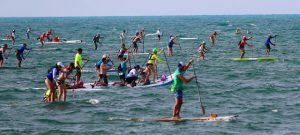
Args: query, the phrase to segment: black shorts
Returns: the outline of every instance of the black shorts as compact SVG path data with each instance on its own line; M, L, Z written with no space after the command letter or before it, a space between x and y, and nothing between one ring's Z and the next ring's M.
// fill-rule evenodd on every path
M138 48L137 43L133 43L133 47L135 48Z
M76 76L80 78L81 78L81 70L77 65L76 70Z
M104 83L107 84L108 84L108 82L107 75L105 74L99 74L100 79L103 80Z
M66 83L65 82L64 80L58 80L57 82L57 86L59 86Z
M120 72L119 75L119 77L121 81L125 81L125 74Z
M1 55L3 55L1 51L0 54L0 60L3 60L3 56Z
M21 57L20 53L16 53L16 56L17 60L22 61L22 57Z
M128 77L127 79L126 77L126 82L129 83L131 83L137 80L139 78L135 77Z
M267 50L268 49L271 49L270 45L266 45Z

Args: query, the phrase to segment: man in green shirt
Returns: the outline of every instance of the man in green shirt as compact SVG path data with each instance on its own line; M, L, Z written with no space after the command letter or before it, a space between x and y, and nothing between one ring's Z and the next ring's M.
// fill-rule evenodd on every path
M87 59L83 59L82 56L82 49L80 48L77 49L77 54L75 56L75 63L74 61L76 70L76 77L75 75L76 82L75 87L77 87L80 81L81 75L81 71L83 67L82 68L83 64L82 66L83 63L82 60L89 60Z
M189 64L184 65L181 61L178 65L178 68L173 75L173 83L171 87L171 91L174 93L175 97L175 103L173 111L173 118L175 119L179 119L180 117L180 113L181 107L183 103L183 83L188 83L194 79L196 77L194 76L188 79L183 76L185 72L193 62L192 58L188 63Z

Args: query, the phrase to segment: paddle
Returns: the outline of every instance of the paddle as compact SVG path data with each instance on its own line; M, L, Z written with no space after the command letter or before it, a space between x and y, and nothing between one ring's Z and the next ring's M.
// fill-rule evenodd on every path
M199 103L200 102L203 115L205 115L205 109L202 102L200 94L199 85L197 79L195 68L193 63L193 70L194 74L197 87L199 99Z
M29 54L31 51L30 49L25 56L24 58L26 59L23 61L27 60L27 58Z
M164 50L163 49L164 56L166 60L167 63L166 63L171 77L172 79L172 76L169 65L166 55Z

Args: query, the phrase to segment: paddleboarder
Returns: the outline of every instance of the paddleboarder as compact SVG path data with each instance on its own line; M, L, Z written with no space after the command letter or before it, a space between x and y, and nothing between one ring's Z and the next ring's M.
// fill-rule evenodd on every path
M239 42L238 47L240 50L240 58L243 58L245 53L244 45L245 46L246 45L250 47L254 47L253 46L248 44L246 41L252 39L252 37L243 36L242 40Z
M12 30L11 36L12 44L13 46L15 42L15 37L16 39L15 34L15 30Z
M120 33L119 37L120 36L121 45L122 44L126 43L125 42L125 38L126 36L125 33L126 35L126 30L124 30Z
M170 38L168 42L168 56L172 56L173 54L173 49L172 48L174 44L179 44L175 42L175 39L176 37L172 35L170 35Z
M53 31L54 30L50 29L46 32L46 37L48 41L52 41L51 36Z
M237 26L235 33L235 34L239 35L237 34L242 34L241 31L242 30L238 27Z
M199 46L198 53L199 51L199 58L202 60L206 59L205 58L205 54L208 49L206 47L206 43L204 40Z
M138 47L137 42L141 42L142 37L141 36L139 32L137 32L135 36L132 40L132 44L134 49L133 50L134 53L137 53L138 51Z
M10 50L13 48L8 48L8 46L9 45L5 44L1 47L0 48L0 67L3 67L4 59L7 60L8 58L8 57L5 52L7 49L11 49Z
M18 67L21 67L22 59L25 60L25 58L23 54L25 50L31 50L31 48L27 48L27 44L25 43L23 43L20 48L17 49L15 54L18 61Z
M59 77L57 79L56 84L58 88L59 92L58 99L58 101L61 101L62 96L63 98L64 103L66 101L67 93L67 89L66 82L65 84L66 79L72 79L68 77L72 72L75 68L75 67L74 63L71 63L67 66L62 68L62 69L59 74Z
M212 44L212 46L214 46L217 36L217 32L215 31L213 32L212 32L210 36L210 40Z
M98 43L100 43L100 34L95 35L93 38L94 48L96 51L98 47Z
M157 62L158 61L162 63L165 63L166 65L167 62L158 57L159 55L163 53L164 50L162 48L158 53L158 49L156 48L155 47L152 51L152 52L149 57L147 64L147 66L150 70L152 76L153 74L153 83L155 83L158 75L157 76L157 71L155 69ZM149 79L148 77L147 79Z
M41 37L37 38L40 42L41 43L41 47L43 47L45 41L46 33L43 32L40 36Z
M56 35L53 39L53 42L58 43L60 42L60 38L57 36Z
M271 39L276 37L278 35L274 35L276 36L269 35L267 39L266 40L265 44L266 48L266 55L269 55L271 48L270 44L271 45L276 46L275 44L271 42Z
M160 28L158 28L156 34L156 35L158 39L159 42L160 40L162 35L162 31L161 33Z
M29 26L26 32L26 35L27 39L30 39L30 36L31 32L32 32L30 27Z
M79 86L81 79L80 80L81 76L81 72L83 64L82 60L83 61L84 60L88 61L88 59L82 58L82 52L83 52L82 48L78 48L77 51L76 55L75 56L75 63L74 61L75 65L76 72L75 79L75 89L78 85Z
M119 49L118 56L119 61L122 61L123 58L125 53L128 52L128 51L130 47L128 48L124 47L127 46L123 43L122 45L121 43L121 48Z
M138 78L140 67L141 66L138 65L134 66L134 68L130 70L131 71L127 74L126 79L126 84L130 84L132 88L133 87L136 86L136 81Z
M56 95L55 93L56 89L56 85L55 85L58 80L59 74L59 73L64 66L62 62L57 62L55 66L52 67L48 70L47 75L45 80L45 84L47 88L47 90L50 90L50 94L49 97L50 97L48 102L54 102L55 100Z
M177 66L178 67L174 73L172 79L173 77L173 84L171 86L171 90L175 96L175 102L173 110L173 119L177 119L181 118L180 115L181 107L183 103L183 83L188 83L194 79L196 77L194 76L188 79L184 77L184 74L185 72L193 62L192 58L185 66L181 61Z
M104 57L103 59L102 57L102 62L99 68L96 68L97 71L99 75L99 80L94 82L94 84L90 86L92 86L93 89L94 87L95 86L108 86L107 71L108 70L113 68L115 66L111 65L113 66L107 66L107 64L110 60L110 58L108 58Z

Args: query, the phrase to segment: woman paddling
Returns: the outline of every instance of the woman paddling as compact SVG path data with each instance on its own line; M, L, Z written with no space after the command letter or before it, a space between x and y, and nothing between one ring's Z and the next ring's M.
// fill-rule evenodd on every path
M239 43L238 46L240 50L240 58L243 58L245 53L245 51L244 46L247 45L250 47L254 47L250 45L245 41L252 39L252 37L249 37L249 38L245 36L244 35L242 39Z
M49 99L48 103L49 102L54 102L56 97L55 90L56 92L56 82L58 82L59 73L64 66L62 62L57 62L57 64L49 69L47 73L46 79L45 80L45 84L47 88L47 90L50 90Z

